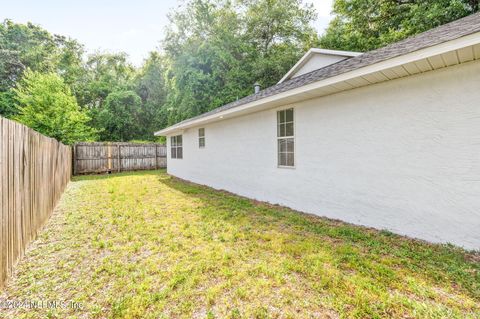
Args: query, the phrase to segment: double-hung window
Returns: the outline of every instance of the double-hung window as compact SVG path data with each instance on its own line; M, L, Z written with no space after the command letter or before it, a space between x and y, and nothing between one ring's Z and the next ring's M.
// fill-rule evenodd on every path
M199 144L199 148L204 148L205 146L205 128L199 128L198 132Z
M176 136L172 136L170 142L171 140L171 158L176 159L181 159L183 158L182 139L182 135L178 135Z
M294 111L292 107L288 109L282 110L277 112L277 133L278 155L278 167L295 167L294 150Z

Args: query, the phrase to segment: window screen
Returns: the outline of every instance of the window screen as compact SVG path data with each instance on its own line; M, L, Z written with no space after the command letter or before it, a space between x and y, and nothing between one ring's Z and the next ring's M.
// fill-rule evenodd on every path
M201 148L205 147L205 128L200 128L198 131L199 143L199 147Z
M172 136L171 139L171 158L181 159L183 158L182 139L182 135L178 135L176 136Z
M294 152L294 114L293 107L289 109L283 110L277 112L277 130L278 166L283 166L292 167L295 165Z

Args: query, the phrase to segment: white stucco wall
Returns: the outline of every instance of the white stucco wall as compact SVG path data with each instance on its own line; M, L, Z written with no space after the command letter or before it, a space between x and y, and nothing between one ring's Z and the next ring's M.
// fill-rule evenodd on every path
M284 205L298 210L349 222L384 229L434 242L449 242L471 249L480 249L480 61L466 64L370 86L295 104L296 164L295 169L277 168L276 141L276 109L261 112L206 125L206 148L198 149L198 128L191 128L184 132L184 159L168 159L168 172L175 176L256 199Z

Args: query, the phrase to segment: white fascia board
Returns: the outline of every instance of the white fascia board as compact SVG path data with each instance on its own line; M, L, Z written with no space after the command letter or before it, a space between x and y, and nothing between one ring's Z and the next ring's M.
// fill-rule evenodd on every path
M303 66L307 63L310 58L315 54L320 54L340 56L349 57L353 57L363 54L359 52L332 50L315 48L311 48L282 78L277 84L279 84L283 82L289 78Z
M182 128L177 129L173 130L170 130L168 133L164 134L158 134L163 131L163 130L155 132L154 135L155 136L166 136L166 137L170 136L183 135L186 131L187 129L182 127ZM173 128L173 126L163 129L165 130L169 128Z
M480 43L480 31L473 34L416 51L367 66L312 83L293 89L236 107L187 122L183 124L179 124L168 127L155 133L155 136L161 136L190 127L197 126L208 122L219 121L229 116L239 113L243 114L256 112L262 110L262 106L268 107L269 103L312 91L330 85L398 66L459 49Z
M317 53L329 55L333 55L349 57L354 57L363 54L362 52L345 51L339 50L333 50L317 48L312 48L308 51L310 51L313 53Z

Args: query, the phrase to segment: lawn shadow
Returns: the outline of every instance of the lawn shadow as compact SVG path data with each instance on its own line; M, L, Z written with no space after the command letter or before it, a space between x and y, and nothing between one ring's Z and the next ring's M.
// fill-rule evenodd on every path
M413 275L426 274L426 280L439 284L449 281L452 287L461 287L463 291L475 299L480 298L480 252L468 251L456 246L448 244L436 244L395 234L388 231L375 229L351 224L344 222L297 211L284 207L250 199L222 190L217 190L210 187L193 183L165 174L160 174L158 180L166 186L198 200L213 213L203 214L203 218L219 220L235 224L238 218L247 218L251 224L261 226L265 223L279 231L286 231L303 232L318 237L319 243L327 243L338 258L347 262L351 261L349 247L356 247L360 252L360 257L366 259L370 263L376 263L382 258L387 258L395 260L394 264L388 266L394 271L399 267L409 271ZM365 267L366 263L361 263L360 267Z
M118 178L132 176L158 175L165 174L167 169L159 169L157 170L140 170L134 171L116 172L108 173L88 174L84 174L76 175L72 176L71 182L85 181L92 180L100 180L114 178Z

